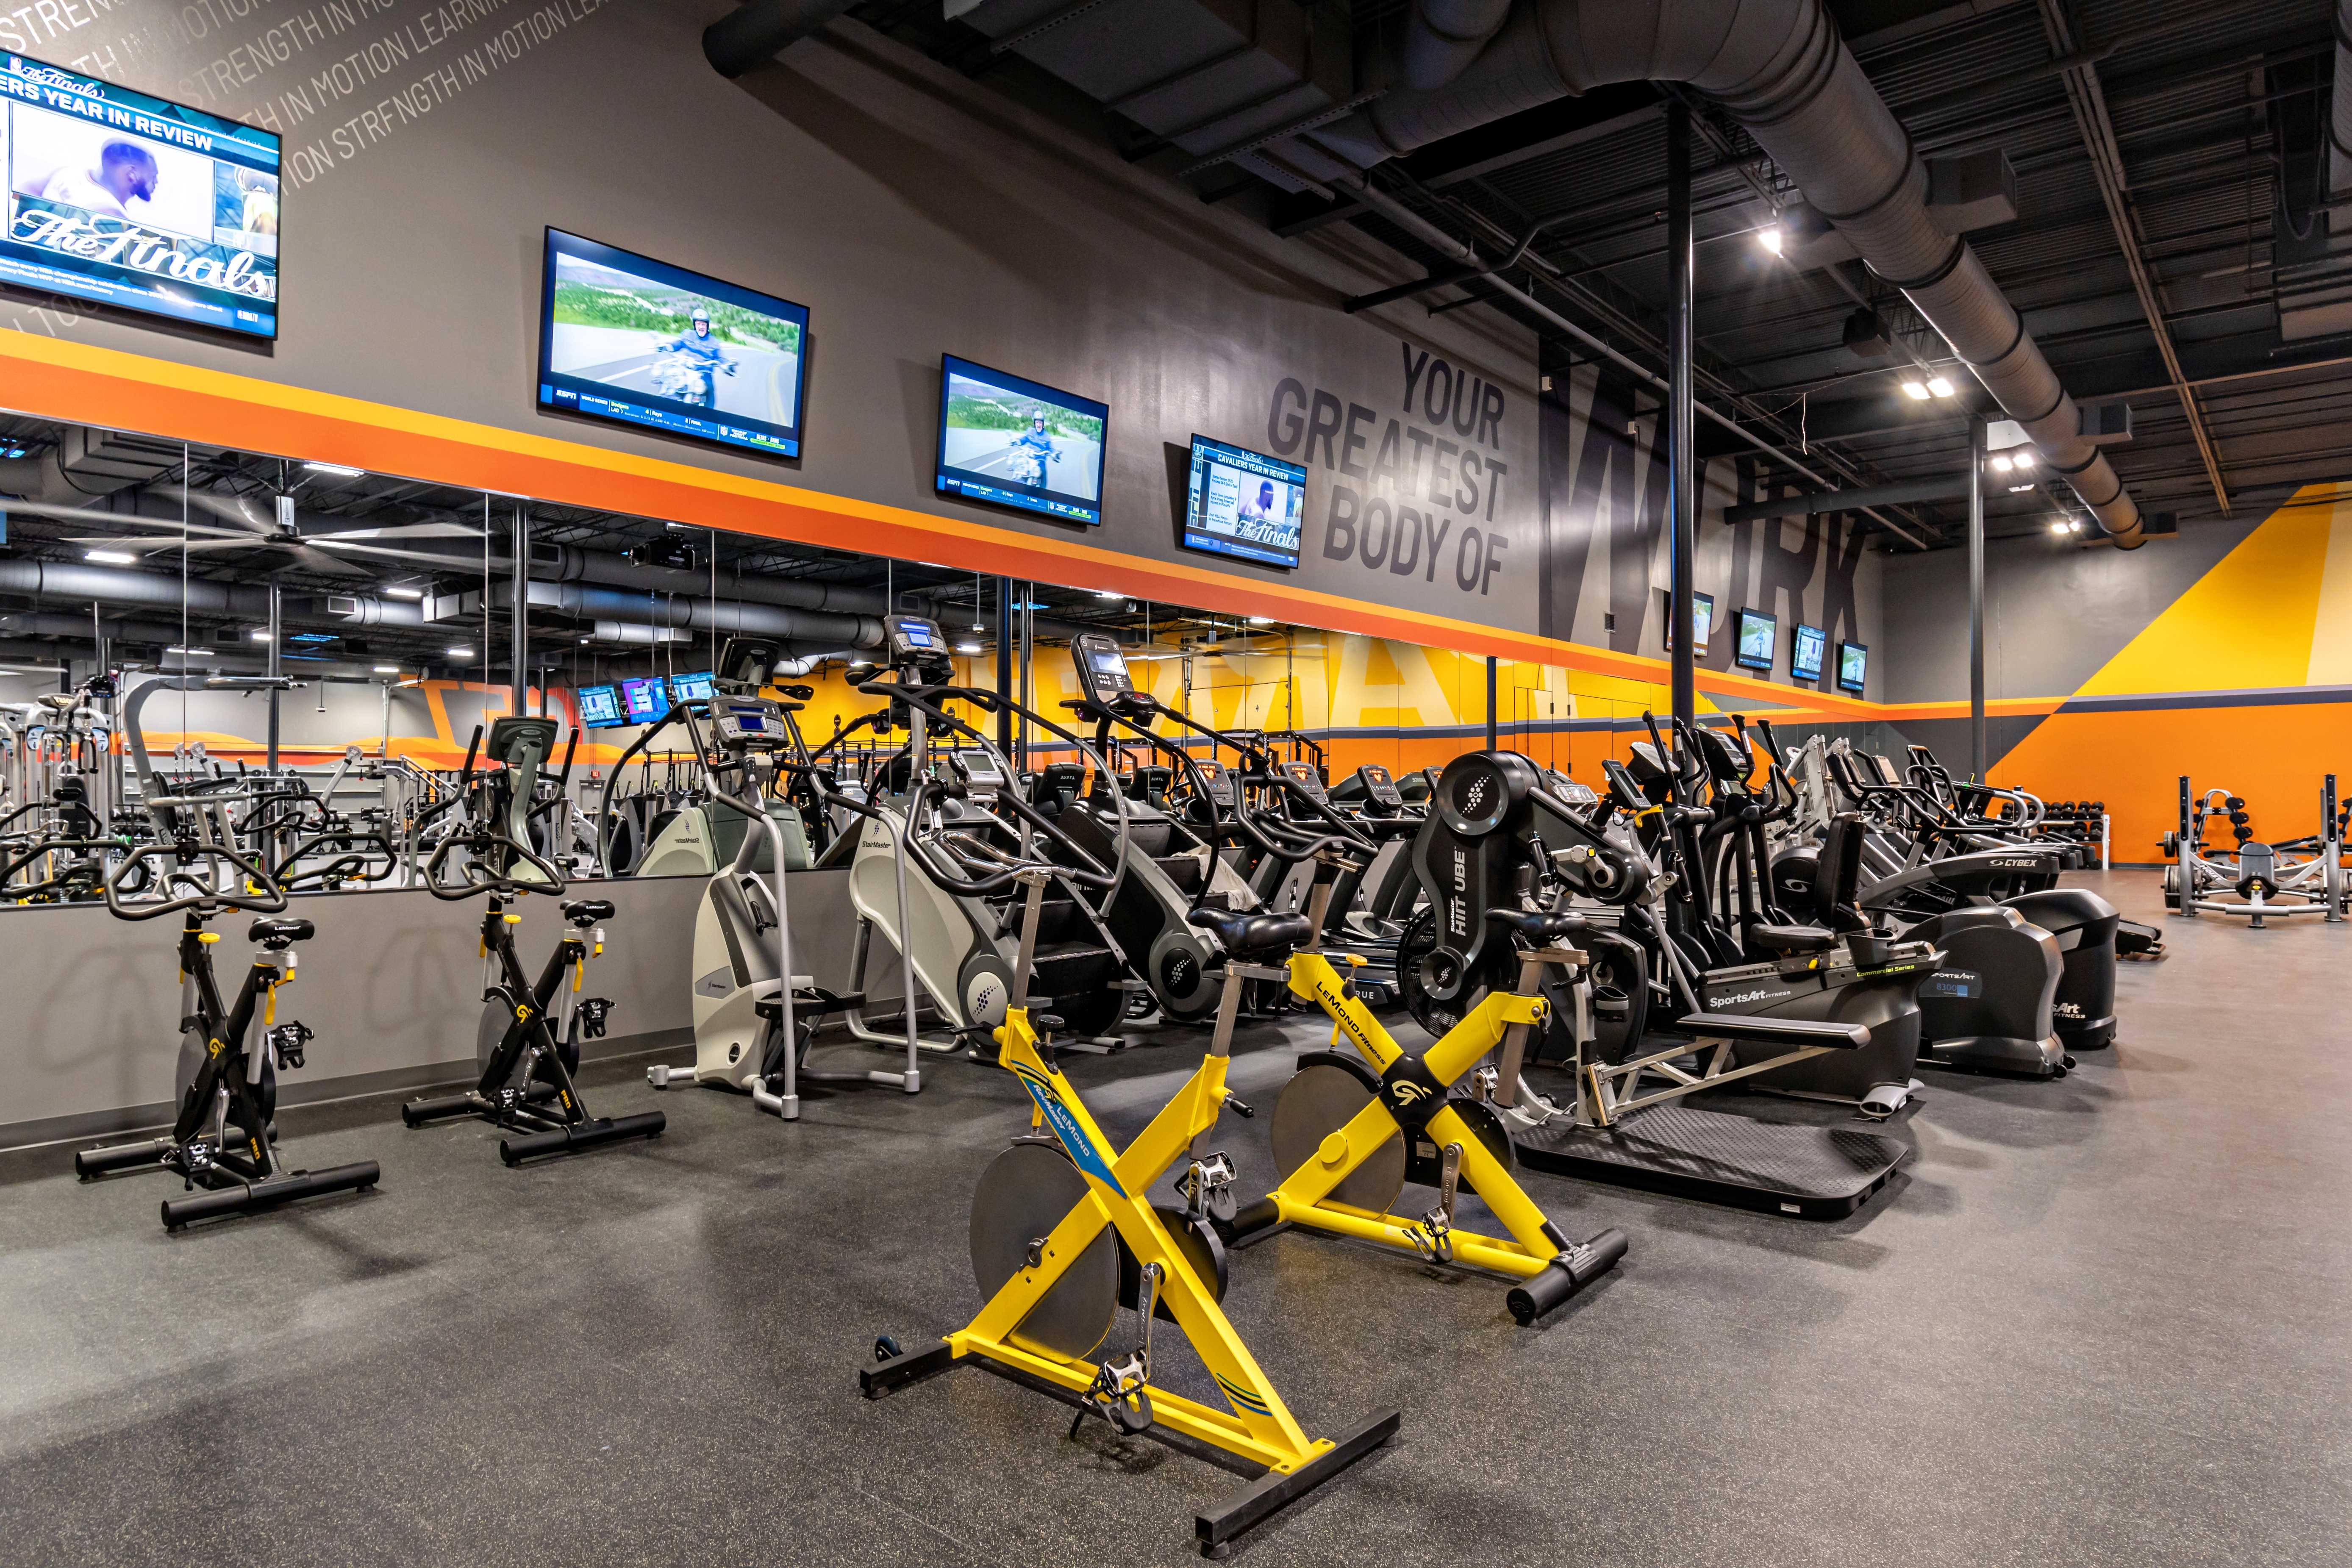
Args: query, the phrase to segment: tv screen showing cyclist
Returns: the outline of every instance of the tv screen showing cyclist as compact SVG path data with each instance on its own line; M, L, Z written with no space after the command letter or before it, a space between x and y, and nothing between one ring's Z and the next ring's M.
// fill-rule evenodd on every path
M949 356L944 357L937 487L941 492L1091 524L1099 522L1108 405Z

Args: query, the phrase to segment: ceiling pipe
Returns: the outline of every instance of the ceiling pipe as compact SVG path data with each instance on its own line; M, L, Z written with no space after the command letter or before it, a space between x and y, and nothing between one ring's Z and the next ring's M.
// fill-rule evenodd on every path
M1524 0L1466 71L1441 89L1391 91L1366 109L1267 151L1310 178L1357 189L1362 170L1506 116L1613 83L1642 80L1683 83L1715 100L1747 128L1811 205L1835 225L1877 276L1902 290L2076 491L2104 533L2126 549L2144 543L2139 510L2100 449L2082 437L2079 411L2012 307L1964 239L1943 232L1927 211L1927 175L1907 136L1843 43L1822 0L1664 0L1641 6L1617 0Z
M1508 18L1512 0L1415 0L1409 10L1402 49L1402 71L1406 86L1422 91L1444 87L1461 76Z

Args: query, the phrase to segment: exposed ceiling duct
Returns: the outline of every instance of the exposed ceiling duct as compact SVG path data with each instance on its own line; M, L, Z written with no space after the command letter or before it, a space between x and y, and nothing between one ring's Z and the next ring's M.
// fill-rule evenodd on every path
M1928 175L1908 138L1841 38L1822 0L1663 0L1637 6L1620 0L1524 0L1469 68L1444 88L1390 92L1361 110L1276 143L1265 154L1316 182L1356 186L1363 171L1431 143L1557 100L1614 83L1648 80L1685 84L1714 100L1739 121L1878 276L1903 291L2074 489L2104 532L2126 548L2143 542L2139 510L2102 452L2083 437L2079 412L2019 316L1965 240L1944 230L1928 210Z
M1511 0L1414 0L1408 15L1402 51L1402 77L1407 87L1423 91L1443 87L1460 77L1509 17Z
M801 610L775 605L720 601L681 594L650 596L591 584L531 583L529 593L530 606L578 621L604 622L659 629L734 632L781 638L829 650L869 649L882 647L886 637L879 617ZM511 602L510 584L493 583L490 602L502 609Z
M719 74L732 79L772 58L792 44L810 36L849 9L856 0L752 0L705 28L702 44L707 59Z
M1118 0L1112 4L1064 0L948 0L944 13L990 37L993 53L1016 55L1076 88L1166 142L1205 162L1224 160L1296 190L1299 185L1252 151L1257 142L1345 111L1356 105L1351 36L1344 11L1330 5L1303 6L1291 0ZM1475 27L1476 15L1509 0L1431 0L1451 27ZM718 26L726 26L755 7L748 5Z

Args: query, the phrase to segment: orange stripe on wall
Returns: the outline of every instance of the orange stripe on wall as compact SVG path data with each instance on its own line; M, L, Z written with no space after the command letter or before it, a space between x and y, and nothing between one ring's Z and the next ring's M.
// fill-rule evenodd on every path
M43 336L0 329L0 399L27 415L308 460L331 462L438 484L485 489L980 573L1120 593L1221 615L1261 615L1293 623L1660 683L1671 668L1663 661L1322 593L1292 584L1246 581L1186 563L1145 560L1091 545L836 495ZM1877 716L1876 705L1832 692L1812 692L1726 672L1700 671L1701 689L1720 698L1795 705L1819 717L1864 720Z

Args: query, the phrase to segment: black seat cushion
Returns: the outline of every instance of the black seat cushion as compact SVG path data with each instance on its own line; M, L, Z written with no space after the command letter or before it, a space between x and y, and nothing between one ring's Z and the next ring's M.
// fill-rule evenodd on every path
M611 918L614 912L614 903L606 900L576 900L566 901L561 906L564 918L572 924L583 926Z
M1188 924L1213 932L1231 956L1244 960L1293 952L1307 943L1314 931L1308 918L1301 914L1234 913L1201 908L1187 914Z
M1582 915L1567 912L1524 911L1507 908L1488 909L1485 917L1487 923L1514 934L1533 948L1553 946L1574 939L1588 931L1588 922Z
M315 924L311 920L278 917L257 920L250 926L247 938L248 942L278 946L310 940L315 934Z
M1745 931L1749 947L1787 952L1824 952L1836 943L1836 934L1823 928L1805 925L1780 925L1757 921L1748 923Z

